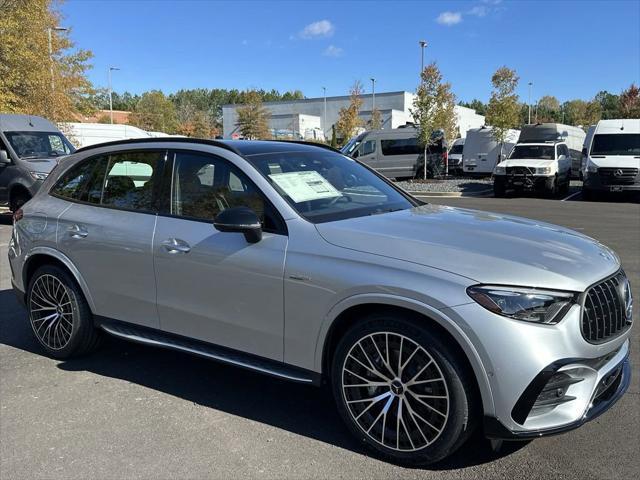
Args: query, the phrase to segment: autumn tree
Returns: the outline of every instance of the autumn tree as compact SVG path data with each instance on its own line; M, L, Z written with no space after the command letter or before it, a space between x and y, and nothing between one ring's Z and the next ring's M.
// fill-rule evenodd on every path
M92 53L86 50L75 49L70 37L69 31L57 31L53 29L59 24L60 16L57 3L50 0L0 0L0 111L40 115L55 121L70 120L79 112L91 113L93 106L87 100L93 91L86 75ZM51 33L51 57L49 53L49 33Z
M519 125L519 118L520 106L518 102L518 96L515 92L518 85L519 78L514 70L508 68L504 65L494 73L491 80L493 88L490 100L487 109L486 121L492 126L492 134L497 143L500 145L500 158L502 155L502 149L508 135L510 129L515 128Z
M618 95L612 94L604 90L597 93L594 99L600 106L601 115L602 119L614 119L620 117L619 106L620 104Z
M245 101L243 105L237 108L237 125L243 137L247 139L264 139L271 138L271 134L269 128L269 124L270 112L264 107L261 95L255 90L245 91Z
M335 124L331 127L332 133L330 144L331 147L336 148L337 148L337 144L336 131Z
M451 84L443 81L443 76L434 61L421 72L421 83L416 92L411 113L417 128L418 143L424 148L424 159L427 159L427 148L435 142L434 131L443 130L445 140L450 140L456 137L455 97L451 90ZM423 175L426 176L426 168L423 168Z
M536 120L541 123L561 121L562 113L561 105L559 101L555 96L545 95L539 99L537 106Z
M370 126L371 130L378 130L382 128L382 115L379 109L375 108L371 113Z
M640 118L640 89L635 84L631 84L629 88L622 92L619 98L620 107L619 108L621 118Z
M136 105L133 113L130 118L130 122L134 125L148 131L159 131L170 134L176 133L178 125L175 108L172 102L160 91L156 90L143 93Z
M336 125L337 135L345 142L356 135L358 128L362 126L362 121L360 118L359 113L363 103L361 96L363 92L363 88L360 81L355 81L350 90L350 104L346 107L342 107L339 111L338 119Z
M595 124L600 120L602 113L602 108L600 103L595 100L591 101L586 101L577 99L568 101L563 104L563 110L565 113L565 122L569 124L582 127L586 130L591 125Z

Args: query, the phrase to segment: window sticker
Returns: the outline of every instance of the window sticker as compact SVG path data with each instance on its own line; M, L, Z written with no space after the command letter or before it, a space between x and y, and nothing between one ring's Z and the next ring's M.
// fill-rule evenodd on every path
M269 176L274 182L279 187L296 203L313 200L328 198L332 198L342 196L342 194L332 186L330 182L323 177L316 171L303 171L296 172L273 174Z

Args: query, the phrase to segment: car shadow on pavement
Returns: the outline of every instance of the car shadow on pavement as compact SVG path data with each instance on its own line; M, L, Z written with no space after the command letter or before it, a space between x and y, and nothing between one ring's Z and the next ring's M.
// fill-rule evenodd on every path
M344 426L335 408L329 389L291 383L242 369L217 363L178 352L131 343L105 335L100 349L91 355L58 363L56 367L69 372L86 371L94 374L123 380L162 392L202 406L263 423L365 455L370 455L360 447ZM12 290L0 290L0 343L37 355L44 355L32 334L24 308L19 305ZM494 453L485 439L478 432L450 458L429 467L430 470L446 470L463 468L490 462L522 448L524 443L510 443L499 453Z

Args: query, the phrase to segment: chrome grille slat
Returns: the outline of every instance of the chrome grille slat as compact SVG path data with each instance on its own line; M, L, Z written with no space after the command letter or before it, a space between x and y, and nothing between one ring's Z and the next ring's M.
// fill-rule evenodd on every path
M620 295L620 285L625 281L624 274L620 271L612 277L608 278L589 288L584 295L581 328L583 336L586 340L592 343L601 343L618 334L628 326L628 320L625 316L625 309L624 302Z

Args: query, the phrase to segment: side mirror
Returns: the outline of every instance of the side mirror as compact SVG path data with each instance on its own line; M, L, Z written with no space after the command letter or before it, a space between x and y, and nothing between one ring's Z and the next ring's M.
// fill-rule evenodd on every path
M8 152L5 150L0 150L0 164L9 164L10 162L10 160L8 156Z
M258 243L262 238L262 227L259 219L254 211L247 207L235 207L224 210L215 217L213 224L216 229L222 232L234 232L243 233L248 243Z
M355 159L359 157L360 155L359 151L360 150L356 149L351 156L352 156L353 159Z

